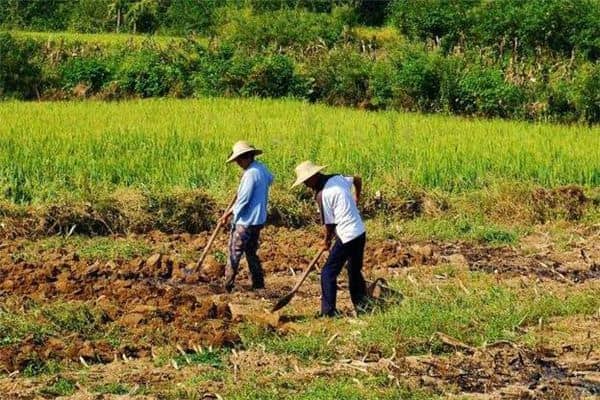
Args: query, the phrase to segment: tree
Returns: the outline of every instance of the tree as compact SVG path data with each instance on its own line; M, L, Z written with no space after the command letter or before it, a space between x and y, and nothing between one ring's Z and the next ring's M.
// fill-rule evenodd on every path
M125 15L125 18L133 33L141 32L150 33L155 31L158 26L158 11L159 5L157 0L138 0L130 5Z

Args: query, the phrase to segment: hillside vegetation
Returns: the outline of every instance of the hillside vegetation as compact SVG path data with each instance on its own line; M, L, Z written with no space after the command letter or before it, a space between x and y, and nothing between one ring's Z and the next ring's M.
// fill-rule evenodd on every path
M98 32L158 33L162 35L186 35L186 40L157 36L121 41L99 36L85 37L18 33L0 34L0 97L31 99L61 99L75 97L95 97L103 99L170 96L175 97L237 96L250 97L291 97L310 101L372 109L388 109L548 121L597 123L600 119L600 2L596 0L537 0L525 2L514 0L465 0L450 2L440 0L340 1L234 1L222 0L200 1L169 0L52 2L36 1L2 3L0 25L8 29L65 30L76 32Z

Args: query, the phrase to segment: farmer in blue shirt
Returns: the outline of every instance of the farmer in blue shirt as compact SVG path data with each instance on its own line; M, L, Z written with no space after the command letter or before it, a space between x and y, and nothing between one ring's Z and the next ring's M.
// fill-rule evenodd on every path
M233 206L221 216L220 222L226 225L231 215L233 215L231 234L228 247L229 255L226 270L225 288L229 293L233 290L235 281L242 255L245 253L251 276L253 290L264 288L264 277L260 260L257 255L260 232L266 221L269 186L273 183L273 176L264 164L255 160L255 156L262 154L262 150L257 149L245 141L240 141L234 144L232 152L226 162L229 163L234 161L244 170Z

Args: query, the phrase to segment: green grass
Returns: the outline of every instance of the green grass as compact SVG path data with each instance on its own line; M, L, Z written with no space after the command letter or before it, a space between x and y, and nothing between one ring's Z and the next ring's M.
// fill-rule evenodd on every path
M245 328L241 335L245 345L250 346L259 343L274 354L291 354L302 360L332 360L337 356L352 357L356 354L362 355L368 349L390 355L395 348L401 354L419 354L444 351L441 343L435 339L435 332L444 333L473 346L478 346L500 340L518 340L523 337L519 328L537 324L540 318L544 320L554 317L595 314L600 306L600 289L587 287L565 294L555 293L541 286L535 290L497 282L493 276L477 273L464 274L451 267L436 268L435 273L447 276L447 280L438 281L429 276L419 279L416 284L405 281L396 281L395 284L405 297L400 304L393 304L384 310L362 318L360 324L353 324L349 335L347 319L328 321L312 321L297 333L281 336L256 328ZM327 343L335 332L340 336L332 343Z
M360 383L345 377L337 377L333 379L317 378L307 382L300 382L278 381L265 384L256 382L249 383L237 388L226 398L234 400L248 400L252 399L271 400L287 399L302 400L336 400L340 399L349 400L394 400L398 399L413 400L437 399L439 397L429 392L418 390L413 391L405 388L393 388L391 384L383 385L375 379L371 378L364 380Z
M455 192L484 188L496 183L517 182L547 186L578 184L590 187L600 185L600 127L560 126L491 120L472 120L450 117L385 112L375 113L313 105L292 101L225 99L182 100L163 99L112 103L96 102L40 103L7 102L0 104L0 186L5 197L16 202L52 202L59 196L86 198L96 193L111 192L121 187L133 187L160 193L177 189L203 188L223 200L236 186L238 167L223 164L233 142L239 139L248 139L266 151L262 158L276 174L275 191L287 191L293 179L293 169L298 162L308 158L329 165L329 171L363 174L369 191L382 190L385 194L402 192L409 187Z
M128 386L117 382L108 383L97 385L92 388L92 391L97 394L103 394L124 395L128 394L132 390Z
M192 353L183 355L181 354L174 358L177 364L182 366L189 365L208 365L217 368L223 367L223 358L226 354L226 350L218 350L205 350L201 352Z
M75 382L71 380L62 377L58 377L54 383L42 389L41 392L44 395L53 396L51 397L60 396L68 396L74 394L76 390Z
M161 45L165 45L172 41L180 41L184 39L180 37L153 35L144 35L140 34L136 35L125 33L99 33L95 34L87 33L65 32L47 32L25 31L12 30L7 32L18 38L27 38L45 42L50 41L63 41L67 43L99 44L105 46L118 45L128 43L138 45L149 39Z
M325 332L312 332L308 334L292 335L282 337L271 331L257 325L246 324L240 328L240 334L245 347L251 347L257 344L264 346L266 350L278 354L283 354L292 355L303 361L309 361L317 359L324 360L332 360L336 354L335 351L335 346L326 343L329 338Z
M43 254L39 251L57 250L61 249L74 252L83 260L91 261L130 260L136 257L143 257L149 255L152 250L149 245L142 241L130 238L96 237L79 236L76 235L67 237L52 236L35 241L27 242L20 251L12 255L13 259L21 259L31 262L38 262L43 261Z
M106 332L103 325L101 312L82 302L62 302L58 301L47 304L29 304L26 310L12 310L0 309L0 346L17 343L31 334L36 341L41 341L50 336L60 337L67 334L77 333L84 338L92 339L105 334L115 332Z
M531 290L524 290L495 282L492 276L476 273L470 273L462 286L455 280L445 283L424 283L416 285L404 281L399 288L405 295L405 300L399 305L393 306L388 310L366 318L367 324L357 341L362 348L379 348L388 352L395 348L399 348L408 354L417 354L434 350L440 350L439 343L430 340L436 332L442 332L474 346L478 346L500 340L516 340L521 336L517 328L537 323L540 318L547 319L552 317L582 314L593 314L600 306L600 289L586 288L564 295L556 294L540 286L537 293Z

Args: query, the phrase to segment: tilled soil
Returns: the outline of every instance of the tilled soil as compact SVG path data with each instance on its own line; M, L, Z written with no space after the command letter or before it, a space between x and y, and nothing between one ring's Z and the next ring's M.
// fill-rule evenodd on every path
M27 309L30 305L61 300L83 301L101 310L103 324L115 324L128 333L128 343L116 345L105 340L89 340L75 333L69 337L50 337L42 340L34 335L16 343L0 347L0 369L8 374L26 367L33 355L38 359L70 360L87 363L109 363L117 359L154 358L153 347L171 343L187 351L203 346L230 346L240 342L234 327L250 313L254 322L276 327L281 322L278 315L270 316L264 310L292 287L298 272L305 267L318 248L320 240L317 232L268 227L263 233L260 253L267 278L267 291L249 292L246 267L242 266L236 289L232 294L225 293L221 285L225 257L217 252L226 248L226 235L221 235L201 270L195 269L194 260L206 243L208 234L192 235L171 235L155 232L135 238L146 242L156 252L148 257L104 262L81 259L76 250L67 248L39 250L35 263L18 257L27 242L22 238L0 244L0 302L9 304L12 309ZM394 376L416 379L424 386L455 385L461 393L482 393L503 390L508 397L531 398L552 393L559 399L563 392L599 395L600 387L596 381L577 375L571 368L560 365L554 358L506 344L491 347L457 352L447 357L409 357L395 362ZM589 241L567 252L540 251L527 254L512 247L493 247L463 243L404 243L394 240L375 240L368 243L365 258L367 276L392 276L403 269L449 263L500 276L527 276L574 285L600 277L600 241ZM298 297L319 295L314 283L299 293ZM597 361L585 373L600 371Z

